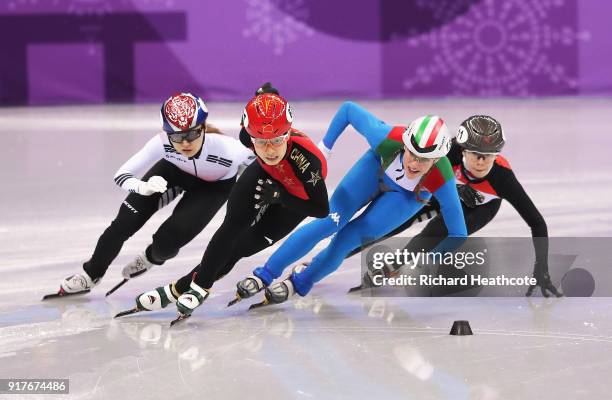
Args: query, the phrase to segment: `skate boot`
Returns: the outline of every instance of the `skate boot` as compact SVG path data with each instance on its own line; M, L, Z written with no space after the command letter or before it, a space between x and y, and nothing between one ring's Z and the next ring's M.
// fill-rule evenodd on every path
M363 274L361 284L358 286L353 287L349 289L348 293L354 293L366 289L370 289L378 286L374 282L375 276L381 276L384 278L388 278L398 276L400 273L402 268L407 268L414 269L415 265L411 259L407 264L403 265L391 264L385 264L382 268L378 269L372 267L372 265L368 265L368 269L366 273Z
M122 273L124 279L130 279L139 276L143 274L155 265L157 265L149 261L146 255L146 252L144 252L137 256L133 261L128 264L123 268Z
M248 308L250 310L273 304L279 304L287 301L290 297L296 293L291 277L304 271L309 266L310 262L303 262L296 265L292 268L292 274L281 282L278 282L268 286L264 293L264 299L262 302L253 304Z
M57 293L45 295L42 300L89 293L92 288L97 285L100 279L92 280L87 273L83 272L69 276L61 282L59 291Z
M177 301L179 295L174 287L174 283L172 283L167 285L145 292L137 296L135 300L136 304L134 308L119 313L114 317L116 318L132 314L143 311L155 311L160 310Z
M204 302L209 295L209 290L199 287L195 282L191 282L189 290L181 295L178 299L176 304L177 304L178 317L173 321L171 322L171 326L178 322L187 318L191 316L192 312Z
M170 304L176 302L179 296L174 287L174 284L172 283L141 294L136 297L136 307L143 311L155 311L160 310L166 307Z
M122 271L122 275L124 279L107 292L105 296L109 296L126 283L127 283L129 279L134 278L143 274L154 266L159 264L155 264L148 260L147 256L145 251L124 267Z
M242 300L253 296L262 290L267 286L263 280L256 276L252 275L248 277L237 283L237 287L236 298L229 303L228 307L233 305ZM309 264L309 262L303 262L296 265L292 268L292 273L299 273L303 271Z
M68 277L61 282L61 289L66 293L70 294L74 294L86 291L90 291L99 282L99 278L95 281L92 280L87 273L83 272L84 273L75 274Z
M295 290L292 282L290 278L284 280L271 285L266 289L264 294L266 300L268 304L279 304L284 302L288 300L291 296L295 294Z
M251 275L238 282L236 285L237 289L235 299L228 303L228 307L233 305L242 300L253 296L258 293L266 287L263 281L257 276Z

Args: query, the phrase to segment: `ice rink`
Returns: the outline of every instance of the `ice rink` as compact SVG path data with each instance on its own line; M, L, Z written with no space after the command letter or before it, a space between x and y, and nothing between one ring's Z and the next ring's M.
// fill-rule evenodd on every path
M227 308L237 281L266 260L275 247L238 263L233 271L214 286L212 297L184 323L169 329L174 309L113 320L113 314L133 306L135 295L178 278L197 264L207 243L224 216L224 210L176 258L125 285L108 299L103 294L121 279L121 268L145 248L156 228L171 212L171 206L156 214L142 230L129 240L101 283L88 296L40 302L42 295L57 291L61 279L81 270L82 262L88 259L100 234L113 219L126 193L115 185L112 178L117 168L159 130L158 105L114 105L13 108L0 108L4 152L0 164L0 272L0 378L70 378L70 399L175 399L193 397L209 399L368 398L403 399L608 399L612 366L612 300L608 298L368 298L345 293L360 280L359 259L355 256L304 298L255 311L247 311L249 301ZM612 99L486 100L432 100L361 102L368 109L390 124L406 124L422 114L439 113L453 130L470 114L490 114L502 122L508 142L504 152L520 181L544 216L551 236L612 236L612 182L610 152L612 145ZM340 102L294 102L294 126L319 141ZM367 146L366 141L350 128L338 141L329 164L329 193ZM506 201L495 220L478 234L484 236L530 236L529 228ZM236 137L243 103L209 103L209 121ZM447 335L454 320L469 320L475 335L459 337ZM53 395L23 395L27 399L52 399Z

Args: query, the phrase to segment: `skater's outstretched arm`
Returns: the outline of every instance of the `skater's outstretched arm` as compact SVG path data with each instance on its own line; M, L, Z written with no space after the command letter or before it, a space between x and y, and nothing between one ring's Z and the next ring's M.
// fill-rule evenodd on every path
M440 205L440 212L444 220L448 232L447 237L432 250L434 252L444 252L451 251L460 246L465 240L467 236L467 231L463 211L456 187L454 179L446 181L434 194Z
M375 150L381 142L385 140L392 127L376 117L371 113L359 105L353 102L348 101L343 103L336 113L322 141L325 146L331 150L338 138L349 124L356 129L358 133L365 137L371 148Z
M513 171L507 170L508 175L502 185L500 185L501 195L504 199L508 200L515 209L529 226L531 230L533 238L548 238L547 226L543 217L516 177ZM545 240L545 246L536 246L536 260L539 262L547 262L548 244Z
M516 177L512 170L506 170L508 175L505 180L500 195L510 202L523 219L531 228L535 253L534 276L538 281L537 285L532 285L527 292L528 297L536 287L540 285L543 296L548 297L548 291L557 296L562 296L552 283L550 279L548 264L548 252L549 246L547 226L545 220Z
M151 166L156 162L163 158L163 145L159 135L156 135L145 144L141 150L140 150L127 160L117 171L114 176L115 183L123 189L130 192L137 192L139 185L143 183L141 180L135 177L136 174Z

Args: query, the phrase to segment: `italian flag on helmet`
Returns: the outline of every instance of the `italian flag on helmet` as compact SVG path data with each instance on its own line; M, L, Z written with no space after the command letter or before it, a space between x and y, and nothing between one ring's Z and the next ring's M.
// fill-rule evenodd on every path
M419 157L428 158L439 158L444 156L450 151L451 143L451 137L449 129L443 120L438 115L427 115L418 118L411 123L406 131L402 134L402 139L406 147L414 154Z

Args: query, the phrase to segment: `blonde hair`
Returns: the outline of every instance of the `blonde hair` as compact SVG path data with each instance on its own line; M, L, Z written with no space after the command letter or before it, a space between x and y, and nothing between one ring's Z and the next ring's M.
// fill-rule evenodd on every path
M205 129L205 133L210 134L219 134L224 135L224 133L220 131L217 127L211 124L208 124L205 122L202 124Z
M300 137L308 137L307 135L300 131L296 129L292 128L288 131L293 138L293 136Z

